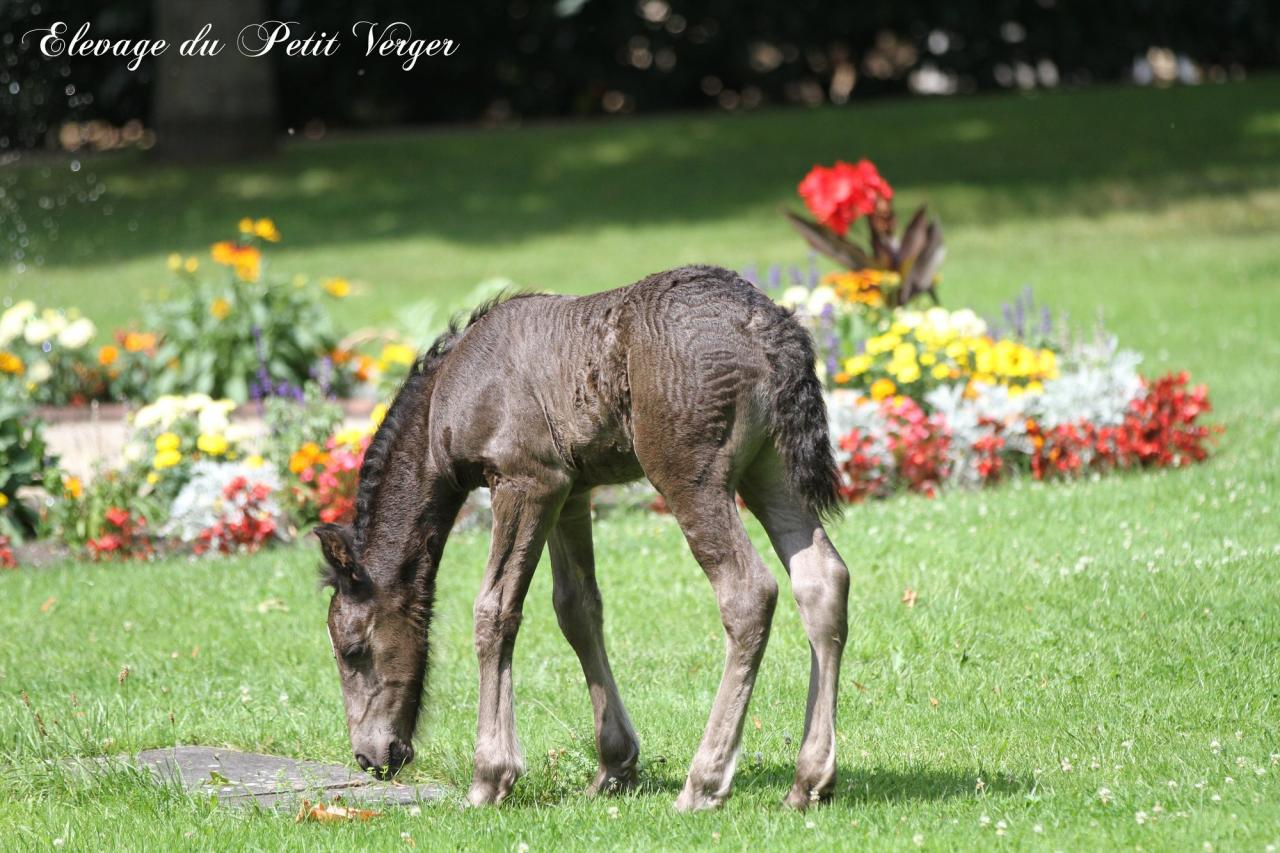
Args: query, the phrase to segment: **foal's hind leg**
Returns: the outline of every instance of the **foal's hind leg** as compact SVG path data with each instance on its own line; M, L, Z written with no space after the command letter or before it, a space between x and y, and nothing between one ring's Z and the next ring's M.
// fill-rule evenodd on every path
M719 807L729 796L736 765L743 724L759 666L766 647L777 596L777 584L746 536L731 490L708 487L664 490L665 500L683 529L691 549L715 590L726 635L726 664L701 743L692 762L684 788L676 801L676 808L683 811Z
M792 588L811 647L811 670L803 738L798 758L795 783L786 799L788 805L802 810L812 803L829 799L835 789L836 773L835 729L840 661L847 636L847 604L850 576L841 558L832 545L818 517L791 493L779 460L772 448L766 448L752 465L740 487L744 500L766 529L774 547L790 576Z
M548 542L554 578L554 604L561 630L579 658L588 686L593 708L599 770L589 789L590 793L611 792L633 787L636 781L639 744L613 678L603 639L601 600L595 577L590 510L590 493L585 491L568 499L561 510L559 521Z

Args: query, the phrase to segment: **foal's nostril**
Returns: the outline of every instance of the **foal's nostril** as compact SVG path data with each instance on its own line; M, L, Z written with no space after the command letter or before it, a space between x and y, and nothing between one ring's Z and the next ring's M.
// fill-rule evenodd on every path
M388 768L391 773L396 773L406 764L413 760L414 755L414 751L411 745L395 739L391 744L389 749L388 764Z
M374 766L372 761L362 753L356 753L355 758L362 771L367 771Z

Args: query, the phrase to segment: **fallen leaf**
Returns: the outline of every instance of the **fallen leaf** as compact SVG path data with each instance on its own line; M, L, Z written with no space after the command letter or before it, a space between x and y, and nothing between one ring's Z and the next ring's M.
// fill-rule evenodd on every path
M931 696L929 699L930 705L933 707L937 707L939 704L939 700Z
M351 821L365 821L382 816L381 812L375 810L354 808L343 806L337 803L328 804L318 803L313 804L305 798L295 819L295 823L310 821L325 823Z
M118 683L123 685L129 676L130 674L130 669L128 666L124 666L120 671L118 675Z
M265 614L269 612L288 612L289 608L281 599L274 597L260 602L256 607L258 613Z
M904 591L901 600L901 602L909 608L913 608L915 606L917 599L917 592L908 586Z
M57 598L54 596L50 596L44 601L40 607L40 612L47 615L57 602Z
M854 686L859 692L866 693L868 692L868 688L864 685L854 680Z
M759 732L762 728L762 724L758 716L753 716L752 720L754 727Z

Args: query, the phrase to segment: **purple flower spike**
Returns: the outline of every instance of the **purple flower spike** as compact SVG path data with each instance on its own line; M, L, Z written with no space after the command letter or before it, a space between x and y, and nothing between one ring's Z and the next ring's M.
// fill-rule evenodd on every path
M781 267L777 265L770 265L767 280L767 288L772 291L778 289L781 284L781 275L782 277Z

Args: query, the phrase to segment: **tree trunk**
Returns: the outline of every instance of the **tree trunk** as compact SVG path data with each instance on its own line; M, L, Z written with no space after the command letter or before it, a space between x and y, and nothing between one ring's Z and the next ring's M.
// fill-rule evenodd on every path
M276 147L276 94L272 56L247 58L237 50L236 41L241 28L264 20L263 0L204 0L200 3L153 0L156 37L165 39L170 47L158 59L158 77L154 91L153 118L157 141L155 155L165 160L186 162L247 158L270 154ZM213 25L207 38L219 40L223 48L217 56L182 56L177 52L182 42L195 36L205 24Z

